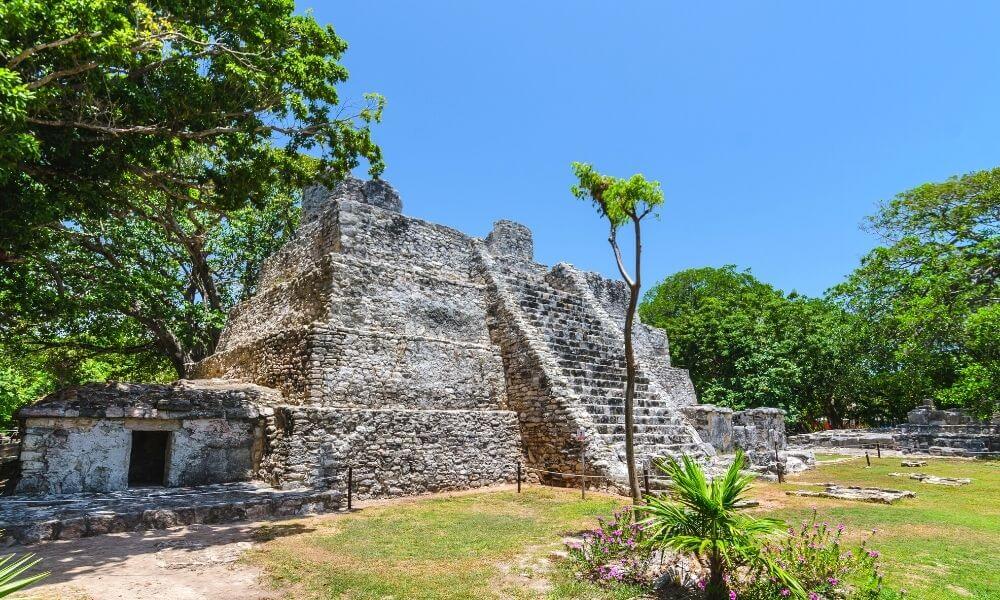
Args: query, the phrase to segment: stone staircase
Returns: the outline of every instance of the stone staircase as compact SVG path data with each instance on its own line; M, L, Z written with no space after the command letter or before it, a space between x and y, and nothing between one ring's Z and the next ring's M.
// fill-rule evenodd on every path
M624 391L626 380L625 356L621 332L609 336L609 324L602 319L602 311L591 305L583 295L559 287L545 275L549 272L543 267L523 264L515 268L504 268L499 275L530 327L534 329L561 376L553 380L564 382L563 396L580 405L592 419L597 438L594 443L610 446L620 462L625 459ZM634 438L637 460L644 465L651 459L686 454L705 459L709 455L702 441L677 408L640 366L636 385Z

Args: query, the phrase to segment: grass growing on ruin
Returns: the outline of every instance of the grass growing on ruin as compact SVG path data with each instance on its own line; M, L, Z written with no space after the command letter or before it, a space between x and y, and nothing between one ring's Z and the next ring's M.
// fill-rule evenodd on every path
M591 493L583 503L578 491L528 487L520 496L510 491L479 493L448 498L416 499L350 514L277 523L263 532L264 538L275 537L253 551L248 559L264 568L284 598L598 598L609 597L593 586L577 582L568 573L544 559L551 550L559 548L562 535L594 526L594 517L608 514L624 500ZM878 528L875 547L884 555L889 585L907 590L907 597L931 600L970 598L1000 600L1000 575L995 560L1000 554L1000 463L931 459L926 467L902 469L899 458L872 459L873 466L866 470L863 457L845 462L824 465L781 484L758 482L754 494L762 503L760 511L796 523L811 516L813 506L832 523L842 522L856 534ZM785 491L824 481L914 490L919 496L890 506L827 499L786 496ZM888 476L889 472L917 471L944 476L973 478L973 484L958 488L946 488Z
M908 597L932 600L963 598L1000 600L1000 571L997 567L997 558L1000 554L1000 462L930 459L925 467L903 469L898 458L872 458L872 468L865 468L864 456L841 463L826 465L792 478L784 484L758 483L756 495L762 502L762 511L794 523L810 518L814 507L832 523L844 523L856 533L878 529L874 545L885 557L888 583L893 587L905 589ZM830 499L785 496L786 490L809 489L800 483L828 481L849 485L859 485L911 490L918 496L892 505L868 504ZM913 480L888 476L889 472L919 472L948 477L966 477L974 479L970 485L955 488L925 484Z

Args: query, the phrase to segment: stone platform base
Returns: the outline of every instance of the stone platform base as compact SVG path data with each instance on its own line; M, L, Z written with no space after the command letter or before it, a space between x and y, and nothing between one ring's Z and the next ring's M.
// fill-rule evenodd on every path
M193 488L140 488L108 493L49 496L26 496L0 499L0 546L85 537L110 533L157 529L200 523L208 524L261 519L278 516L292 516L340 509L343 495L340 491L300 490L278 490L253 482L210 485Z

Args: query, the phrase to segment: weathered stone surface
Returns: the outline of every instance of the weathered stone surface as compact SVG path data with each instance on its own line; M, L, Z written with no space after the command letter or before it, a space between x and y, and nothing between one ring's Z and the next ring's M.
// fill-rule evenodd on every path
M916 497L916 493L909 491L879 488L868 488L852 486L842 486L835 484L827 483L822 491L806 490L798 490L785 492L789 495L807 497L819 497L887 504L891 504L901 499Z
M930 484L950 486L954 487L971 484L972 480L968 478L954 478L940 477L932 475L920 473L889 473L890 476L897 477L904 477L922 482Z
M378 410L314 407L288 407L278 411L269 422L269 444L272 450L262 466L261 477L281 488L307 486L346 491L348 466L353 469L355 496L362 498L391 496L471 488L513 481L521 455L518 422L515 414L508 411L434 411Z
M552 483L574 484L585 460L588 474L608 487L620 487L625 480L624 417L625 365L623 331L628 293L623 283L561 263L552 268L534 262L531 231L516 223L499 220L485 240L402 214L400 197L386 182L349 179L331 189L313 185L304 191L302 225L290 241L264 262L255 295L232 310L214 355L190 367L195 377L215 379L162 386L115 385L71 390L24 410L23 491L120 490L127 472L130 431L151 428L171 432L167 485L191 485L245 478L249 472L280 485L342 486L346 466L354 467L360 495L384 496L477 486L511 479L518 459L526 462L532 477ZM786 473L809 463L811 455L786 453L782 411L762 408L739 412L699 406L687 371L671 366L668 340L662 331L636 323L634 333L638 369L634 431L638 462L687 454L709 463L717 453L744 448L757 470L784 468ZM153 524L189 517L153 513L140 517Z
M927 465L927 461L908 460L904 460L900 462L902 467L921 467Z
M22 544L148 529L160 529L197 523L214 523L311 513L339 509L346 504L341 490L278 490L257 483L231 483L189 488L158 489L146 488L98 494L82 494L36 497L29 500L17 498L0 501L0 546Z
M262 438L262 417L273 412L271 406L281 402L281 396L273 390L254 385L219 380L201 381L182 380L173 384L91 384L61 390L19 411L24 433L20 450L21 471L16 490L24 494L64 494L121 490L127 488L133 431L169 431L164 484L176 486L247 480L254 470L256 441Z

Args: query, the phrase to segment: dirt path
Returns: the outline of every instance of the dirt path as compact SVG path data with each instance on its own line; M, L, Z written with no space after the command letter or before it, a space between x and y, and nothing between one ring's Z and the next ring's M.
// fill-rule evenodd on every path
M294 535L312 531L317 520L341 518L343 512L316 516L264 522L215 525L197 525L166 530L114 534L10 548L10 552L23 553L30 552L43 559L43 567L53 572L46 580L24 592L22 598L36 600L250 600L276 599L282 596L262 583L260 570L237 560L255 544L255 533L266 525L267 537ZM356 509L448 497L509 489L514 486L497 486L426 496L355 502Z

